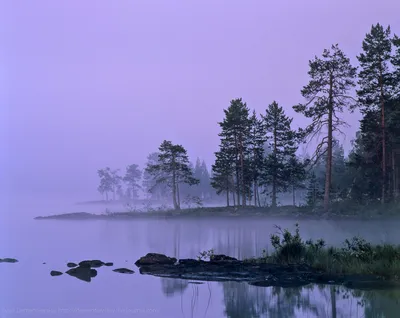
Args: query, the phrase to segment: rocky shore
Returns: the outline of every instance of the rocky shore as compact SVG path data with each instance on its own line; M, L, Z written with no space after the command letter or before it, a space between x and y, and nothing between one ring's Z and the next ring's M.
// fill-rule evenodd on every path
M202 281L219 281L217 282L230 281L245 282L257 286L269 287L269 286L292 287L298 287L313 283L320 284L327 284L344 285L351 288L356 288L365 289L378 287L382 288L399 287L398 283L393 281L386 281L374 275L333 275L319 271L306 264L290 264L286 265L246 261L241 261L231 257L223 255L212 255L209 261L190 259L182 259L178 260L162 254L150 253L139 259L135 264L139 269L140 274L168 278L173 278Z

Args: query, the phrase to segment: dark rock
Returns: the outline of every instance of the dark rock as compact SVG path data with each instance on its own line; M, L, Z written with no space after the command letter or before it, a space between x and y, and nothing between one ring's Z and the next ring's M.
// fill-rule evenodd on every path
M168 257L166 255L155 253L148 253L146 256L142 257L138 260L134 264L139 267L145 265L172 265L176 263L177 259Z
M221 254L217 254L215 255L211 255L210 257L210 261L214 262L215 261L237 261L237 259L232 257Z
M46 262L41 263L44 264L46 264Z
M127 274L133 274L134 272L135 271L125 268L119 268L112 270L115 272Z
M92 278L97 276L97 272L96 270L86 266L78 266L80 267L72 268L66 272L68 274L79 279L87 282L91 282L91 278Z
M193 284L197 285L204 284L204 282L193 281L189 281L191 282L188 282L188 284Z
M108 263L104 263L104 266L113 266L113 263L111 262L106 262Z
M76 267L79 265L77 264L72 262L68 262L67 265L67 267L72 268Z
M179 264L190 266L195 266L206 263L207 262L202 260L188 259L180 259L179 262Z
M0 263L14 263L18 262L18 260L11 258L3 258L5 259L0 259Z
M105 263L99 260L86 260L79 263L80 268L81 267L87 267L98 268L104 265Z
M54 270L50 272L50 275L53 276L59 276L63 274L62 272L56 271L54 271Z

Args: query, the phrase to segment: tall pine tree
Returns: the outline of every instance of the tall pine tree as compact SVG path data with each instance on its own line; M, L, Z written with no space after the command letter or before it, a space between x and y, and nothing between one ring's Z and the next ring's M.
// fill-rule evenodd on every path
M219 135L221 138L221 145L224 144L220 151L226 151L233 155L234 158L232 164L235 170L235 184L237 199L237 204L240 205L241 200L243 206L246 205L246 199L248 194L246 180L246 159L248 156L249 146L248 146L251 123L249 116L249 109L240 97L239 99L232 100L228 109L224 110L225 116L224 120L219 123L222 131Z
M385 28L379 24L372 26L370 33L366 34L362 44L363 52L357 57L360 63L359 82L359 89L357 92L359 99L361 110L364 115L371 112L380 113L380 138L381 156L380 165L382 170L381 181L381 203L384 204L385 202L387 178L387 151L385 108L393 93L393 75L389 69L389 65L391 58L392 43L390 37L390 27Z
M262 115L264 122L267 135L272 151L266 158L266 167L264 177L264 182L272 186L271 198L273 207L277 207L277 193L287 190L289 180L288 180L290 173L288 173L289 168L289 159L294 156L297 149L296 140L296 133L291 128L292 119L285 115L283 108L279 106L275 101L267 107L265 115Z
M346 124L338 115L347 107L354 107L353 98L347 94L355 85L356 68L351 66L350 61L337 45L332 45L331 50L325 49L322 55L322 58L316 57L308 63L310 68L308 73L311 78L310 82L302 89L301 93L306 100L306 104L300 104L293 107L295 111L302 114L306 117L311 119L312 123L305 129L306 134L312 138L319 135L325 127L327 130L327 135L322 138L317 147L314 156L314 163L326 152L326 170L324 200L324 210L328 212L330 200L330 194L332 171L332 163L333 133L337 132L341 133L341 126Z

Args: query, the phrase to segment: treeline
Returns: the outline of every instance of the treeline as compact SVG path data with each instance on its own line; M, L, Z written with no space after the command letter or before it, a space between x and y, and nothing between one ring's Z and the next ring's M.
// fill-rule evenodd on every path
M137 164L132 164L127 167L124 175L121 175L121 171L118 169L113 170L108 167L98 170L98 175L100 179L100 183L98 190L104 197L106 201L118 199L124 201L135 200L140 197L140 192L144 193L147 199L158 202L162 202L167 198L173 195L174 208L179 209L182 201L187 205L194 204L201 205L203 200L210 200L216 197L215 192L210 184L210 174L205 162L197 158L195 165L189 162L185 149L179 145L174 145L168 141L164 141L160 147L159 152L155 152L148 155L145 169L141 170Z
M221 129L219 150L215 154L215 160L209 175L205 164L198 162L194 168L190 165L185 148L165 140L159 148L159 152L150 155L143 176L143 187L154 196L172 195L174 207L179 210L182 193L202 196L213 196L210 184L217 194L225 197L227 205L243 206L250 205L265 206L265 198L269 197L271 206L278 206L279 194L291 192L296 205L296 192L306 192L306 201L309 206L322 208L328 212L331 201L349 201L363 205L379 202L383 204L398 200L400 189L400 38L391 34L390 28L375 24L362 42L362 50L358 56L359 66L355 67L337 44L323 50L322 54L309 61L309 83L300 90L304 101L291 107L299 114L308 119L309 125L299 129L292 129L292 118L286 115L282 106L274 100L261 115L250 110L241 98L232 100L228 108L224 110L225 117L219 124ZM338 140L344 126L348 125L344 114L351 112L358 108L362 115L359 130L352 144L353 148L346 158ZM299 158L298 153L299 145L313 139L318 143L313 154L306 158ZM139 188L138 183L133 182L132 175L138 175L138 168L130 166L124 179L132 196ZM109 192L115 193L118 189L118 183L110 181ZM115 179L115 171L108 170L108 175ZM99 171L99 177L104 179L104 169ZM99 191L104 193L104 188L101 184Z

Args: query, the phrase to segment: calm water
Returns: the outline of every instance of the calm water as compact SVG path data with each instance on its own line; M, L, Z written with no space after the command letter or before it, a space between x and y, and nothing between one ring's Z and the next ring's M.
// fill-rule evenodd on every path
M268 247L269 235L275 231L274 224L292 228L295 222L285 221L251 220L245 221L232 218L225 220L179 221L175 220L125 221L33 221L30 216L52 214L66 211L54 211L54 206L34 207L22 214L20 205L11 207L0 219L0 257L16 257L20 262L15 264L0 264L0 317L203 317L375 317L398 317L400 310L400 291L354 291L332 286L310 286L293 289L253 287L243 283L214 283L192 284L187 281L166 279L140 275L134 263L140 257L149 252L157 252L181 258L196 257L200 251L214 248L215 252L243 258L260 254L263 248ZM376 243L383 241L400 244L399 222L344 222L304 221L300 223L302 235L307 238L325 238L332 244L340 244L345 238L359 234ZM70 261L78 262L85 259L97 259L114 262L114 267L127 267L136 271L135 275L126 275L112 272L111 268L99 268L97 277L88 283L67 275L52 278L49 274L51 270L67 271L66 263ZM88 208L74 207L76 211L88 210Z

